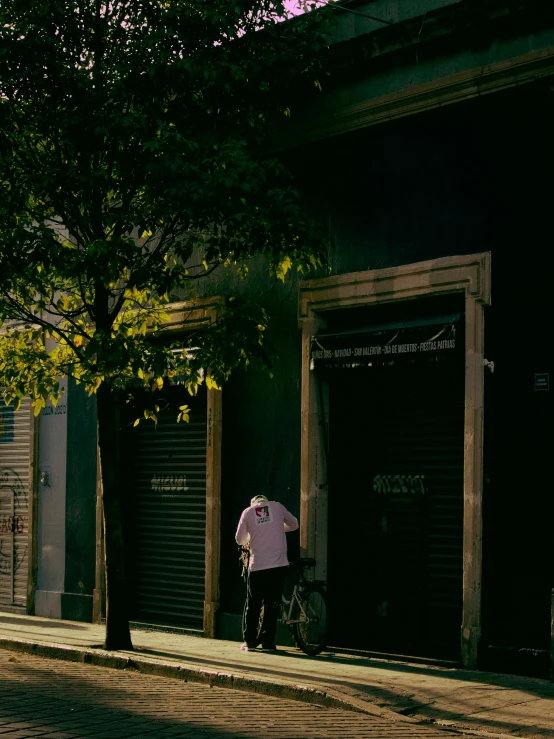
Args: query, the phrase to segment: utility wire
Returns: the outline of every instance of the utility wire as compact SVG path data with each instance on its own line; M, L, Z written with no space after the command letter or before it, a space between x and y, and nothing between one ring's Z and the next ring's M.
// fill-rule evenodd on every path
M395 25L395 22L386 20L369 15L361 12L338 4L329 0L320 0L318 1L336 10L340 10L354 14L383 24L390 25Z

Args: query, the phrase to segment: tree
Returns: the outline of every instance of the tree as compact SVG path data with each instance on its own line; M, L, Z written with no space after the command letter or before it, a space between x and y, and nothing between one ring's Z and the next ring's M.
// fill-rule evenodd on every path
M282 279L290 268L306 271L325 262L324 238L308 217L289 173L271 151L277 131L288 118L295 94L317 87L326 41L325 12L309 13L286 23L283 2L269 0L39 0L11 0L0 5L0 384L6 401L18 407L22 397L32 396L35 413L60 395L59 377L68 374L96 395L103 492L107 609L106 648L132 648L126 609L121 505L116 458L115 394L136 380L155 390L167 376L184 375L191 394L202 380L201 367L211 368L206 381L220 387L233 369L264 356L262 339L267 317L260 307L231 305L212 329L196 339L198 350L190 353L182 343L162 341L166 305L174 298L194 298L194 284L217 268L236 268L246 277L248 259L263 254L273 272ZM156 405L144 412L156 421ZM181 407L179 419L187 421L187 406Z

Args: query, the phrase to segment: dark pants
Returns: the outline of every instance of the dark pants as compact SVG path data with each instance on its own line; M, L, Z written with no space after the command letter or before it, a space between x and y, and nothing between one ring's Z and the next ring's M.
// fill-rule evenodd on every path
M278 567L265 570L251 571L248 576L244 637L244 641L248 643L262 643L262 645L273 645L275 640L276 624L280 611L280 606L285 579L289 567ZM262 605L264 606L264 617L261 631L258 637L259 622Z

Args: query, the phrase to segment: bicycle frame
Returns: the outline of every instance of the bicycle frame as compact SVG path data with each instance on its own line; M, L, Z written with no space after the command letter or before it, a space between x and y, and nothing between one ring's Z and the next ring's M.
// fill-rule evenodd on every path
M290 601L282 594L281 607L281 611L279 619L285 626L292 626L292 624L309 622L310 618L303 607L301 594L303 589L313 583L305 578L301 567L297 574L297 578L293 588ZM248 550L241 548L242 577L246 581L248 569ZM299 618L292 618L293 610L297 603L299 611ZM325 585L324 581L318 581L318 584Z
M293 619L292 614L295 602L298 603L299 609L303 614L303 611L300 599L298 595L298 586L295 584L290 600L287 600L284 595L282 596L281 609L281 614L280 619L283 624L288 625L299 622L303 619ZM288 607L288 613L287 610L287 605Z
M287 600L284 595L282 596L280 621L285 625L289 626L296 623L310 622L310 618L304 609L302 604L302 600L300 596L300 589L298 584L295 584L290 600ZM295 619L291 618L295 602L298 604L300 618Z

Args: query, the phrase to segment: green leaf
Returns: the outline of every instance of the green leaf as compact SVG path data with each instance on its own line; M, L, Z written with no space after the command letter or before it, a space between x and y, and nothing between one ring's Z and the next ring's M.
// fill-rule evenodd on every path
M6 400L30 396L37 416L48 400L57 403L60 377L69 374L92 396L102 388L124 391L137 378L155 394L163 390L165 378L184 377L188 393L196 395L201 384L220 389L234 371L251 366L271 367L260 266L264 264L282 281L293 267L303 273L326 268L328 228L311 214L290 170L272 152L274 132L290 114L290 103L324 81L332 13L323 8L297 16L289 23L276 22L282 10L280 4L239 5L218 0L208 3L100 3L108 8L99 27L89 2L76 17L76 4L61 2L34 3L16 0L0 3L0 69L1 144L0 157L0 326L19 318L19 330L0 333L0 387L5 388ZM248 304L232 297L213 323L194 333L194 353L175 346L175 332L184 332L199 279L219 280L225 264L248 283L241 292L252 296ZM171 300L188 302L172 312L166 305ZM189 407L181 407L180 421L189 421ZM156 410L148 418L157 422Z
M287 273L290 269L292 265L292 262L289 256L284 256L281 260L277 265L276 270L276 274L278 278L283 282Z

